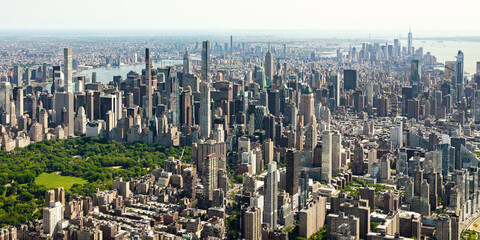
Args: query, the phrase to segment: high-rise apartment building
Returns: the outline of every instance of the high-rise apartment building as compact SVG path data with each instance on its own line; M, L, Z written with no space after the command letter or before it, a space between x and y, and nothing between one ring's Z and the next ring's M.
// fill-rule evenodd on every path
M456 85L458 86L454 86L457 90L456 92L458 96L457 99L459 102L464 96L464 56L463 52L459 50L457 56L455 67L456 79Z
M243 218L243 231L244 239L255 240L261 240L262 238L261 227L261 209L256 207L251 207L245 210L244 209Z
M201 79L207 82L208 83L210 83L209 74L210 54L210 43L207 39L207 41L203 41L202 48L201 56L202 60L201 65Z
M147 99L146 116L148 121L150 121L150 119L152 116L152 78L151 73L152 69L152 65L150 57L150 52L149 48L146 48L145 52L146 60L146 74L147 90L146 94Z
M298 193L299 180L298 177L299 172L298 157L298 151L293 149L289 149L286 153L285 155L286 169L286 191L292 196Z
M29 85L30 85L31 72L29 68L26 68L24 71L24 84L28 86Z
M212 125L211 120L212 116L211 115L211 107L210 90L210 86L209 82L204 81L200 83L200 90L201 98L200 103L201 101L200 108L200 134L202 138L208 139L210 136L211 129Z
M63 207L61 203L59 202L50 202L49 206L44 208L43 211L44 229L44 233L46 234L55 236L57 225L58 222L63 219Z
M314 110L314 96L310 86L307 85L304 89L301 96L301 107L299 108L300 112L300 116L303 116L304 121L305 125L306 125L310 124L315 113Z
M332 174L339 174L341 171L342 164L341 163L342 137L341 133L337 131L336 131L332 133L331 143L332 149L331 155L332 157Z
M192 64L191 63L191 59L188 49L185 53L183 60L183 74L192 74L193 72L192 68L193 68Z
M277 198L278 184L278 175L277 166L276 162L271 162L268 166L268 170L266 179L265 188L265 195L264 208L263 217L264 223L267 223L271 229L276 229L277 219L277 212L278 206L277 208L278 202Z
M22 79L21 70L20 66L16 65L13 69L13 76L12 81L11 83L17 86L22 86Z
M64 48L64 83L65 91L69 93L73 93L72 83L73 79L72 64L72 49L70 48Z
M8 82L1 82L0 85L0 112L3 112L7 114L10 114L10 98L11 84Z
M218 181L217 177L218 165L218 160L217 156L214 152L213 154L208 155L205 159L203 163L202 183L204 187L204 198L210 200L212 200L213 194L213 190L217 188Z
M330 183L330 182L332 178L332 134L333 133L328 130L322 134L322 157L321 176L321 180Z

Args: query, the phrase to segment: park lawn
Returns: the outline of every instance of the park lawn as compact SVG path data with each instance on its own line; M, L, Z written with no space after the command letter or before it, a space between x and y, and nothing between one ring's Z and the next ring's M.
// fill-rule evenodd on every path
M87 181L81 178L69 176L63 176L54 172L52 173L43 173L39 175L39 176L35 178L35 183L38 185L43 185L48 189L52 189L58 187L64 187L65 190L69 190L74 184L83 184L87 183Z

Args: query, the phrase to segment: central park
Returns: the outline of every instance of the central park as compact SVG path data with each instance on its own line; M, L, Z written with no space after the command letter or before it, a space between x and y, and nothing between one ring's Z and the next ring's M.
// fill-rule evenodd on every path
M46 190L61 186L65 188L67 194L92 195L98 189L102 190L111 188L113 178L120 176L126 179L140 176L150 173L156 166L163 167L164 160L170 157L181 158L185 162L189 162L191 151L189 147L166 147L158 145L150 145L142 143L127 144L96 138L85 137L63 140L47 140L30 145L25 148L18 148L10 152L0 151L0 226L11 225L16 225L35 218L41 218L42 213L41 209L44 204L44 194Z

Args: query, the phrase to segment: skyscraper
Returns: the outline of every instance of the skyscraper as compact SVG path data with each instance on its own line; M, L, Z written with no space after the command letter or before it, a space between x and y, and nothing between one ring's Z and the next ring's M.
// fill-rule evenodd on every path
M43 63L42 74L42 82L46 82L47 80L48 75L47 72L47 64L45 63Z
M233 52L233 35L231 35L230 38L230 52Z
M201 68L202 72L201 79L207 82L210 83L210 80L208 75L209 71L210 53L210 43L207 39L207 41L203 41L202 52L201 51L202 63Z
M186 197L194 200L196 197L197 174L197 173L196 169L192 167L193 168L187 168L183 170L182 176L184 180L184 192Z
M151 117L152 117L152 82L151 71L152 67L151 64L150 53L149 48L146 48L145 52L146 58L146 71L147 91L147 103L146 112L147 122L149 122Z
M24 84L26 85L30 85L30 76L31 78L30 74L30 72L31 74L30 69L26 68L25 70L24 77Z
M261 240L262 238L261 227L261 209L254 206L245 210L243 214L243 231L244 239L255 240Z
M66 130L66 135L70 136L74 136L74 117L75 113L74 104L74 99L72 85L72 48L64 48L64 70L63 68L64 74L64 93L55 95L56 107L57 115L56 122L59 123L61 122L61 117L62 109L66 109L67 115L66 123L68 124L68 133Z
M321 180L330 183L330 181L332 177L332 134L331 132L327 130L322 135L322 157L321 176Z
M456 91L458 95L458 99L457 99L459 102L462 98L463 100L464 92L464 85L463 87L464 81L464 56L462 51L460 50L459 49L457 56L455 67L456 79L456 86L458 90Z
M407 42L408 47L407 52L409 56L412 55L413 55L412 48L412 35L411 28L408 34L408 44Z
M441 240L447 240L452 239L452 226L451 221L449 215L445 214L440 214L437 219L436 222L437 222L436 229L437 236L436 239Z
M400 50L399 39L394 39L393 54L396 57L400 56Z
M261 89L262 89L266 88L267 84L266 83L266 77L265 72L263 68L264 67L259 66L255 66L255 81L259 84Z
M66 130L65 132L67 136L73 136L74 134L74 118L75 114L74 107L74 96L72 92L56 92L55 95L55 104L56 116L55 121L57 124L61 124L62 122L63 113L63 110L66 110L66 117L65 121L68 126L68 133Z
M6 114L10 114L10 98L11 84L8 82L3 82L1 83L0 84L0 112L5 112Z
M298 159L298 151L294 149L289 149L286 153L285 157L286 167L286 191L292 196L298 193L299 180L298 177L299 172Z
M344 87L345 91L352 90L356 90L357 84L357 74L356 70L344 70Z
M183 91L180 97L180 122L182 126L189 126L187 127L193 126L194 120L193 102L193 98L191 88L190 86L187 86Z
M330 96L330 97L334 99L335 105L335 107L339 106L340 102L340 79L339 74L332 74L330 75L329 76L329 88L333 90Z
M200 84L201 103L200 106L200 129L201 137L206 139L210 137L211 125L211 114L210 89L210 85L207 81L202 81Z
M278 201L277 203L277 198L278 184L277 186L278 179L277 166L276 162L271 162L268 166L268 170L266 179L265 190L264 215L263 215L264 223L267 223L271 229L276 229L277 217L277 212L278 206L277 208Z
M418 97L419 91L419 85L421 73L421 68L420 61L418 60L412 60L411 67L411 77L410 82L411 80L412 91L413 97Z
M55 235L58 222L63 219L63 207L61 203L59 202L50 202L49 208L48 206L43 209L44 230L44 234Z
M188 49L185 53L183 60L183 74L192 74L192 70L191 59Z
M21 71L20 66L16 65L18 66L14 66L13 72L13 76L12 81L11 83L15 85L20 86L22 85L21 75Z
M72 77L73 79L72 70L72 49L70 48L64 48L64 83L65 91L69 93L73 92L72 85Z
M16 97L15 101L16 115L18 116L22 116L24 112L24 103L23 88L21 87L15 87L14 90L15 94L14 94Z
M217 177L218 165L218 161L217 154L213 153L206 157L203 166L202 183L204 187L204 195L205 199L211 200L213 195L213 190L217 188L218 181Z
M302 93L301 100L300 115L303 116L304 121L305 125L306 125L310 124L315 113L314 110L314 96L310 86L307 85L304 89Z
M341 170L341 152L342 148L341 144L342 140L342 134L336 131L334 132L333 132L331 136L332 136L332 145L331 143L332 149L332 154L331 152L332 160L332 173L335 174L339 174Z
M273 56L271 52L270 51L270 47L269 45L268 51L265 56L265 73L267 80L266 80L268 85L270 85L272 83L273 77L273 70L274 66L273 61Z

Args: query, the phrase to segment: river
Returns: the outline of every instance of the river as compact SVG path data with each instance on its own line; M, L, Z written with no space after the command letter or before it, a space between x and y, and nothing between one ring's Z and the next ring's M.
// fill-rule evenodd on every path
M475 74L476 70L476 62L480 60L480 42L466 41L446 41L424 40L416 40L414 39L412 44L417 50L419 47L423 47L425 55L428 51L437 58L437 62L441 63L445 63L445 61L456 61L456 55L460 49L464 54L464 71L468 72L471 75ZM407 46L407 42L402 40L402 46Z

